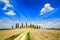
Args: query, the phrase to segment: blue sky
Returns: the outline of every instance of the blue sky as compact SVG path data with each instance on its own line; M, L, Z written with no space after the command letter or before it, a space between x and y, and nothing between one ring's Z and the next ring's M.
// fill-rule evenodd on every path
M51 27L60 28L60 24L59 26L60 22L60 0L56 1L58 0L0 0L0 28L9 28L13 25L18 21L19 23L23 23L21 22L25 23L26 22L40 25L43 27L49 27L50 28ZM53 25L53 26L52 27L52 25Z

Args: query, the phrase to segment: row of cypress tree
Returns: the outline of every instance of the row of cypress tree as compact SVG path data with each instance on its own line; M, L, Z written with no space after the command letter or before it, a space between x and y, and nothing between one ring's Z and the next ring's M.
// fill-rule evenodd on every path
M22 22L20 27L18 22L17 24L16 22L15 27L16 28L30 28L28 27L32 28L35 28L40 29L41 27L42 26L38 25L31 24L28 26L27 21L25 27L23 23ZM14 28L13 24L12 26L12 30Z

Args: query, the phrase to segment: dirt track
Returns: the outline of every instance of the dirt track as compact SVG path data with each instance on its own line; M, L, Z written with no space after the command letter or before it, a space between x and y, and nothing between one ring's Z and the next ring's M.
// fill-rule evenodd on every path
M25 40L26 36L28 32L27 30L26 32L24 32L19 36L15 39L13 40Z

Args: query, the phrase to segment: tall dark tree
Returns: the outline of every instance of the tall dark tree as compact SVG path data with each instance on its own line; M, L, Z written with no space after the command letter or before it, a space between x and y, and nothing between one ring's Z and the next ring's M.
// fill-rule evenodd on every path
M23 22L21 26L23 29Z
M16 23L16 28L19 28L19 23Z
M38 30L38 26L37 24L37 28Z
M41 28L40 24L39 27L40 28Z
M27 21L26 23L26 29L27 27Z
M12 24L12 28L13 30L13 26Z

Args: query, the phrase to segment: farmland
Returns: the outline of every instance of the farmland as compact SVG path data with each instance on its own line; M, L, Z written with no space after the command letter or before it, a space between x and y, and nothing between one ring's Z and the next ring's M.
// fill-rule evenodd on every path
M30 36L31 40L60 40L60 30L43 30L37 29L35 30L30 32Z
M19 40L19 37L20 37L20 40L24 39L25 40L60 40L60 30L54 30L50 29L52 30L43 29L39 29L27 28L21 28L23 29L18 29L6 30L1 30L0 33L0 40L10 39L8 38L12 36L15 37L13 35L19 34L20 36L17 36L15 39L16 40L18 38ZM28 31L28 32L27 33L27 31Z
M21 28L23 29L19 29L7 30L0 30L0 40L5 40L5 39L17 34L20 34L28 30L29 31L34 29L27 28L29 29L25 28L27 29Z

